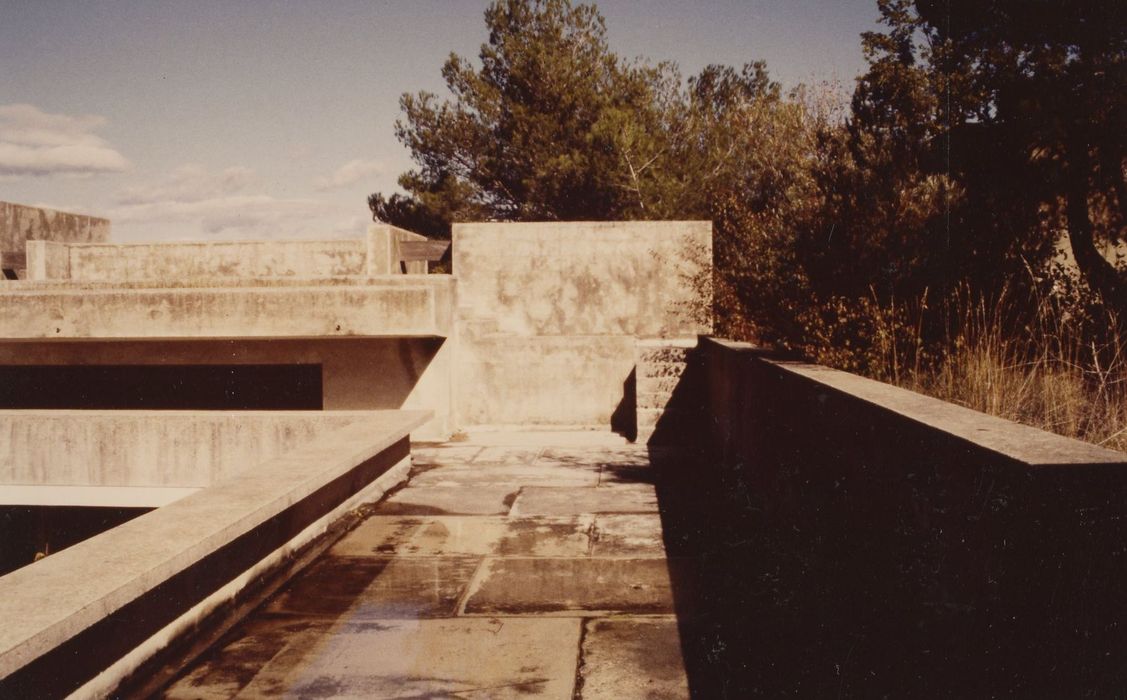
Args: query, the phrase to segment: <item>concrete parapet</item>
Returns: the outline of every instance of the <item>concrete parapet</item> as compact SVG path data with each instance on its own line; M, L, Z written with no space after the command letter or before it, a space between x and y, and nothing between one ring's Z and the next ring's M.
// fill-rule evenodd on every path
M768 694L792 694L810 678L832 677L832 687L863 695L968 697L1114 695L1127 684L1127 599L1121 583L1127 578L1127 455L987 415L909 391L817 365L774 360L753 346L709 339L702 342L703 386L708 408L702 447L708 452L694 478L705 516L749 544L731 550L717 571L771 571L773 576L761 599L745 595L758 582L729 580L727 592L709 588L729 623L724 641L740 661L751 659L744 678L728 679L734 687L756 687ZM824 660L849 657L852 671L839 677L824 672ZM770 649L749 639L748 628L759 638L773 640Z
M405 477L409 462L408 433L427 419L426 412L373 412L372 414L236 476L0 578L0 695L6 697L61 697L76 692L83 696L110 694L120 680L242 590L251 581L283 563L297 549L319 535L367 489L380 488L379 493Z
M94 411L18 410L0 413L0 485L44 486L139 487L201 488L234 476L268 459L291 450L316 437L363 420L371 414L363 411Z
M118 282L144 280L215 279L242 277L304 277L308 278L365 274L366 255L364 241L359 239L323 240L218 241L69 245L70 278L77 282Z

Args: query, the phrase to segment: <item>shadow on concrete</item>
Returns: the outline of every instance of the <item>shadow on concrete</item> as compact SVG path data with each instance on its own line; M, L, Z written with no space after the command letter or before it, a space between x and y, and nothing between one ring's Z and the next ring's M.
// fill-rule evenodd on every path
M633 441L637 438L637 411L636 370L632 369L623 384L623 396L611 417L611 430L623 436L628 440Z
M756 432L754 458L718 457L701 441L682 443L695 449L672 451L651 447L668 556L696 564L670 570L684 656L693 698L736 698L789 695L803 697L1113 697L1127 688L1127 498L1123 475L1113 470L1079 476L1076 469L1029 470L973 458L956 445L945 449L925 432L888 434L864 408L811 397L811 405L773 393L765 383L753 421L738 428ZM686 398L698 389L685 386Z

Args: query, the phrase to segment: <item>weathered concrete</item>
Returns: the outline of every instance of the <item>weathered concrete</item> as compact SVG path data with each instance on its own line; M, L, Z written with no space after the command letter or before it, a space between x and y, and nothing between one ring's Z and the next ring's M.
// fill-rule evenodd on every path
M466 502L478 501L476 470L489 482L510 478L499 490L517 493L549 478L553 471L564 484L575 474L626 468L650 469L645 451L624 445L621 438L593 433L538 433L534 442L528 435L492 433L471 436L471 442L419 446L414 476L408 487L367 509L372 514L267 605L244 622L167 690L167 698L325 695L379 698L428 697L688 698L689 690L678 641L673 594L688 561L668 562L660 545L662 534L658 515L622 516L586 512L564 517L521 517L514 514L455 516L422 512L409 516L398 515L402 493L415 492L466 493ZM593 484L581 488L553 487L563 495L597 491L626 494L630 487L601 488ZM449 474L451 483L444 487L415 487L415 480L435 473ZM595 539L600 530L606 534L601 554Z
M608 612L670 614L674 612L668 564L664 559L492 558L485 561L482 572L470 592L465 605L466 614L492 614Z
M707 222L650 222L604 223L576 222L569 223L455 224L453 262L459 281L459 353L455 364L460 388L455 394L457 419L462 425L596 427L634 430L632 375L636 337L693 338L711 331L711 225Z
M48 290L26 288L19 282L6 284L0 296L0 337L11 340L62 339L132 339L337 337L360 336L378 337L447 336L450 330L435 298L441 294L430 276L416 278L419 284L408 287L377 286L205 288L103 290L68 289Z
M341 479L362 490L406 456L406 434L428 418L424 413L373 412L370 416L246 472L0 578L0 617L6 621L0 632L0 695L22 696L33 689L53 695L89 681L84 694L110 687L139 662L137 650L154 634L166 644L171 634L197 622L201 605L209 610L248 582L245 572L275 557L281 557L323 531L357 495ZM129 669L105 670L99 680L93 676L120 655L131 656ZM75 658L73 644L86 650ZM184 576L198 583L186 586Z
M4 202L0 201L0 254L25 251L25 242L40 240L75 243L84 242L101 242L109 239L111 226L107 219Z
M583 513L656 513L658 504L654 486L647 484L623 484L589 489L529 487L523 489L513 506L513 513L524 516L562 516Z
M0 485L47 486L202 488L236 475L320 436L371 419L368 411L229 412L207 411L16 411L0 411Z
M682 337L710 333L712 324L695 320L690 312L692 305L708 299L708 287L697 288L691 281L711 265L711 223L702 221L667 222L471 223L453 225L453 268L462 283L460 305L496 320L498 333L520 336L541 335L583 336L610 335L641 337Z
M327 629L320 627L298 628L281 639L265 633L245 639L246 653L218 658L219 664L233 664L248 656L262 657L261 646L275 652L261 663L245 663L245 672L223 677L205 665L168 691L167 698L255 697L418 698L480 697L513 700L520 698L542 698L546 700L572 700L575 657L557 653L562 648L578 648L581 623L573 619L460 619L388 621L373 625L339 624ZM249 674L249 684L240 682Z
M613 698L617 700L676 700L689 697L689 688L682 664L682 651L676 619L652 618L609 618L587 621L583 642L583 664L581 668L579 685L582 698Z
M49 279L68 279L78 282L114 282L152 280L287 277L305 278L362 275L366 269L366 248L363 239L324 240L216 241L69 245L65 248L69 259L69 275L49 275Z

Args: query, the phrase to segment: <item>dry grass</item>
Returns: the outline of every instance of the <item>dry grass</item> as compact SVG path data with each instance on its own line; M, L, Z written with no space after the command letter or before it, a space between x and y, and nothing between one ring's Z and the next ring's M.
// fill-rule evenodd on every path
M1119 321L1113 313L1105 309L1083 318L1075 305L1066 306L1053 299L1037 299L1033 305L1017 304L1005 295L989 301L964 292L947 301L942 310L946 328L945 337L927 344L917 335L890 342L880 348L885 360L877 372L893 383L971 408L1114 449L1127 451L1127 348ZM910 323L895 327L911 330ZM889 317L901 318L894 310Z

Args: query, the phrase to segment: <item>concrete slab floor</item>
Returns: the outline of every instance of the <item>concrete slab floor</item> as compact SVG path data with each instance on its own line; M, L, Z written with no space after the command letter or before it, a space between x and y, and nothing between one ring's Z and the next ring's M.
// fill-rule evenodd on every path
M491 432L484 441L425 445L408 485L377 503L363 507L369 516L186 670L165 693L170 698L285 697L444 698L689 698L676 614L678 572L692 561L667 559L657 493L645 450L599 434L538 433L538 442Z

